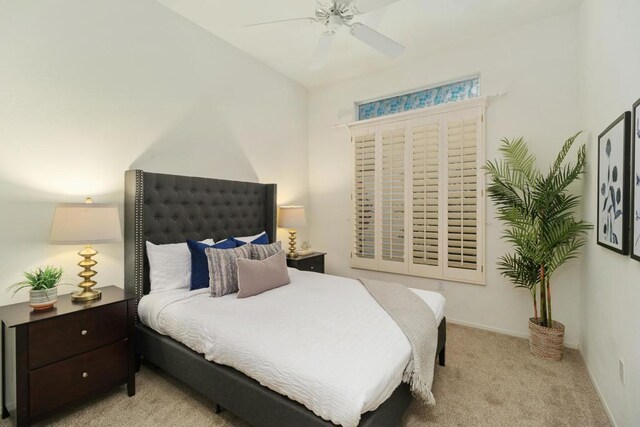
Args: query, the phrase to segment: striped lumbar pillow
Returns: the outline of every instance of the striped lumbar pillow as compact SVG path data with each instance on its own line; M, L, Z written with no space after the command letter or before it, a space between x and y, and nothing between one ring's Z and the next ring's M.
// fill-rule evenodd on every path
M251 259L256 260L263 260L272 256L276 254L282 250L281 242L278 241L272 244L252 244L247 246L251 246Z
M238 291L238 286L237 267L236 260L239 258L251 259L251 243L234 249L220 249L210 248L204 249L208 259L209 271L210 292L213 297L218 297Z

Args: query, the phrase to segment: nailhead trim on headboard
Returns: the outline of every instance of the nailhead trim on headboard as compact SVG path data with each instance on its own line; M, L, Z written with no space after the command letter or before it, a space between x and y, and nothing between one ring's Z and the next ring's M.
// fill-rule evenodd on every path
M135 237L134 241L135 247L134 260L135 264L134 285L136 297L136 301L135 305L136 309L136 319L137 317L137 313L138 303L140 299L144 295L143 282L144 254L144 243L143 230L144 224L143 220L144 180L144 174L142 170L135 170L135 186L136 190L135 195Z

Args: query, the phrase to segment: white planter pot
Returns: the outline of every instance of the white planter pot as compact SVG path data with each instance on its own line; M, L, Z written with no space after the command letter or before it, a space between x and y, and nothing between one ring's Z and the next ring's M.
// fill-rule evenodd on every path
M49 289L43 290L30 290L30 306L35 310L45 310L53 307L57 300L57 286Z

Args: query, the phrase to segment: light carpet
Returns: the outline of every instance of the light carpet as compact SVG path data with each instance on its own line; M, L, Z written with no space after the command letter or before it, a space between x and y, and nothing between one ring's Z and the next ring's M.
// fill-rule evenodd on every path
M402 425L407 427L436 425L446 426L609 426L608 419L588 376L580 354L575 350L566 349L563 360L558 362L542 360L529 353L527 340L455 325L448 325L447 338L447 367L436 366L433 390L437 403L435 407L425 407L415 400L403 419ZM137 394L131 398L127 397L125 388L121 387L49 419L38 425L69 426L153 426L161 425L190 426L248 426L242 420L226 411L215 415L213 403L157 369L143 365L137 376ZM9 420L3 420L0 426L11 426Z

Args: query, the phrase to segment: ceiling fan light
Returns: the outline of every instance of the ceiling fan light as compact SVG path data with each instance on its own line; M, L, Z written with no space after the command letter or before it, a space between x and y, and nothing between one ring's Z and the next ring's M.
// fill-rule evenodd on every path
M329 30L334 32L334 33L341 27L343 23L343 19L338 15L335 14L330 16L326 26Z

